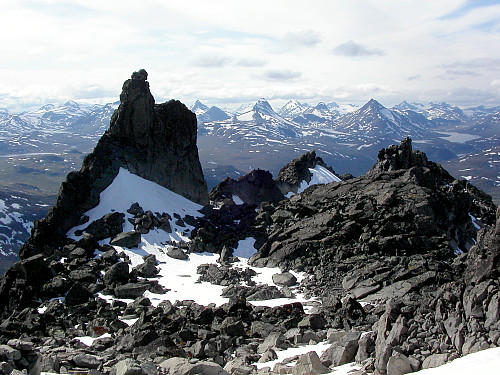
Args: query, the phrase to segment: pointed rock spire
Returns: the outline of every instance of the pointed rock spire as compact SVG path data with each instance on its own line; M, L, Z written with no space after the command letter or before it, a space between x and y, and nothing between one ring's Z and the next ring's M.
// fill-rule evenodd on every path
M56 203L50 210L45 218L35 223L31 236L20 250L20 258L26 258L41 253L48 255L65 242L67 231L78 223L83 213L99 204L100 193L109 186L122 168L145 179L152 181L200 204L208 203L208 194L198 154L197 143L197 125L196 116L181 102L173 100L156 106L149 88L146 70L142 69L135 73L124 83L119 106L112 116L109 130L102 136L93 152L85 158L80 171L70 173L62 184Z

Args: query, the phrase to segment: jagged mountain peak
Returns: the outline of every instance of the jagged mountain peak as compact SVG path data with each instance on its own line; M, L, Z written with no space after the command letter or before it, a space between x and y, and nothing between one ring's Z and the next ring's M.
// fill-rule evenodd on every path
M321 111L328 112L329 112L330 108L323 102L319 102L314 108Z
M256 103L253 108L254 111L257 112L270 112L275 113L274 109L272 107L268 101L264 98L260 98Z
M191 106L191 111L197 115L203 114L205 112L210 108L199 100L196 100L196 101L192 107Z
M69 100L65 102L64 105L66 107L80 108L80 105L76 102L72 100Z
M409 102L405 100L400 103L394 106L393 108L399 110L409 110L417 112L422 110L425 106L423 104L415 102L409 103Z
M301 114L310 107L307 103L300 103L297 99L293 99L289 101L278 111L280 115L286 118L293 118Z
M314 150L304 154L293 160L282 168L279 172L275 182L284 195L288 197L294 194L302 192L308 187L314 184L321 183L326 183L336 181L340 181L340 179L332 168L326 165L322 158L317 156Z
M368 107L369 108L374 108L376 109L387 108L384 106L379 102L376 99L372 98L371 98L361 109Z
M223 121L231 118L227 113L218 107L214 106L212 106L201 113L199 114L195 112L197 114L197 118L198 122L203 123L211 122L216 121Z

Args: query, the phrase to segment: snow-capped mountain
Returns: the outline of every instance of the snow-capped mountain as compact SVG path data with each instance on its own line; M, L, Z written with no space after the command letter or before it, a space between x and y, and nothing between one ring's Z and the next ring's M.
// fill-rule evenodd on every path
M340 105L334 102L331 102L327 104L320 102L314 106L305 103L301 103L296 100L291 100L283 106L279 112L281 116L299 124L303 126L318 127L333 125L334 120L342 114L350 113L360 107L352 104L342 104Z
M362 107L355 111L342 116L336 119L334 129L339 131L375 139L388 138L398 139L410 136L418 139L427 136L430 132L429 121L423 116L410 110L391 110L385 107L376 100L372 99Z
M110 116L118 104L94 105L79 104L73 101L68 101L62 105L56 104L48 104L36 110L25 112L18 114L11 114L7 112L0 113L0 127L2 132L6 133L19 134L31 131L50 132L62 132L67 131L73 127L79 128L79 124L88 123L93 123L94 127L93 132L98 135L103 131Z
M404 101L393 107L393 109L400 110L409 110L420 113L430 120L437 120L437 122L445 120L450 122L459 123L468 119L476 111L472 109L467 112L460 108L449 104L445 102L437 103L430 102L426 104L415 102L410 102Z
M198 116L202 114L208 110L209 108L208 106L204 104L199 100L197 100L194 105L189 109Z
M207 129L212 133L224 134L224 136L229 138L242 137L249 134L256 133L260 135L266 136L270 139L275 139L296 138L301 136L301 128L294 122L284 118L276 113L272 107L266 99L261 98L251 107L242 108L236 112L232 118L228 120L205 124L205 129Z
M343 103L339 104L335 102L331 102L327 104L327 107L332 111L338 111L341 115L352 112L360 108L360 106L355 104L349 103Z
M215 106L209 107L204 104L198 100L197 100L193 106L191 107L191 111L197 115L197 119L198 123L201 123L217 121L223 121L229 119L230 115L226 112L218 107Z
M493 137L491 136L500 136L500 110L497 111L490 114L486 114L478 118L471 126L467 128L467 131L477 135Z
M69 148L73 146L80 147L81 143L90 145L104 133L109 124L109 119L118 104L94 105L79 104L73 101L69 101L62 105L48 104L36 110L17 114L6 113L0 114L0 152L16 153L39 152L43 148L45 152L53 152L62 151L65 147Z
M309 104L305 103L301 103L295 99L288 102L280 109L278 113L283 117L288 118L293 118L303 113L305 110L310 108Z

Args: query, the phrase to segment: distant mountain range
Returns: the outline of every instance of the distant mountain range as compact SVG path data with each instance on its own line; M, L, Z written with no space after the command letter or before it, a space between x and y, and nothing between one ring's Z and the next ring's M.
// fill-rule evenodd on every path
M292 100L276 111L266 99L260 99L256 102L243 105L233 112L214 106L209 107L198 100L190 109L198 116L198 147L207 185L211 188L226 177L236 179L256 168L269 170L275 175L282 166L306 152L313 150L340 174L348 173L359 175L366 172L377 159L377 151L410 135L416 147L425 152L431 159L441 163L457 177L466 179L500 200L500 107L479 107L464 109L445 103L409 103L405 101L389 109L373 99L362 106L343 103L318 103L314 105ZM67 173L80 168L83 157L91 151L100 137L109 126L110 119L118 104L90 105L69 101L63 104L49 104L33 111L18 113L0 110L0 188L7 208L0 213L0 251L7 255L14 255L20 243L27 237L29 229L25 224L45 214L46 204L50 205ZM11 196L30 197L31 202L5 199Z

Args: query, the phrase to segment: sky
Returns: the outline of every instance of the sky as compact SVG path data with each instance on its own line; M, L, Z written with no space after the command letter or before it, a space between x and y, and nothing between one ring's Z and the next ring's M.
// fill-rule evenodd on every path
M500 105L500 0L310 0L210 0L144 0L140 2L125 0L0 0L2 19L0 26L0 107L15 111L68 100L104 103L117 101L123 83L133 72L143 68L147 70L152 93L158 103L173 98L191 105L198 99L208 105L232 108L265 97L274 106L281 106L290 98L316 105L318 101L361 104L373 97L388 107L403 101L446 102L464 107L479 105Z

